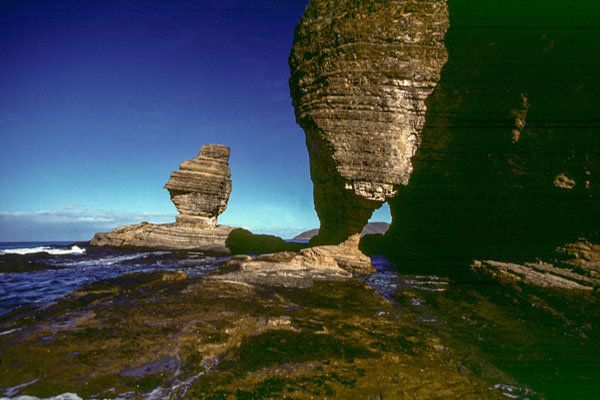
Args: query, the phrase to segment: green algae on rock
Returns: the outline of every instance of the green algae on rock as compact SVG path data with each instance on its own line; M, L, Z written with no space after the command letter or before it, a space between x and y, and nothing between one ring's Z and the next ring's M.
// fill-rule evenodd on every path
M133 398L141 398L153 391L166 398L171 394L186 398L309 397L320 396L396 397L415 392L423 397L440 396L495 397L490 382L461 373L457 368L451 351L446 351L438 339L403 319L389 302L363 283L354 280L338 281L315 281L312 286L301 288L267 286L203 278L190 279L179 273L152 272L143 274L133 274L89 285L51 306L33 311L12 313L1 317L2 337L2 387L7 388L34 381L19 392L41 398L72 391L83 397L115 398L126 393Z

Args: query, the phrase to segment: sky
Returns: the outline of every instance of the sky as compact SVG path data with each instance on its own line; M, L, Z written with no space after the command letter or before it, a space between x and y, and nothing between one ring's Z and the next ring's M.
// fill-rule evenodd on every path
M256 233L271 233L287 238L320 225L314 209L304 131L296 124L288 86L289 69L287 59L292 45L294 29L309 0L252 0L145 1L131 0L105 1L54 1L0 0L0 219L0 241L89 240L95 232L144 221L159 223L173 222L177 211L163 186L182 161L195 157L203 144L214 143L229 145L233 188L226 211L219 218L219 224L244 227ZM390 221L387 205L374 213L373 221Z

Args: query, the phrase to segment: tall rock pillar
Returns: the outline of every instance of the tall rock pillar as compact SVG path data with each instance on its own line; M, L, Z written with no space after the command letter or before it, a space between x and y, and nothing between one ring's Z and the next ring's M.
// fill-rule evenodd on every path
M421 133L425 120L425 102L440 78L440 72L447 59L444 36L449 25L447 5L444 0L409 1L405 0L355 1L349 0L311 0L296 30L289 62L291 70L290 87L297 122L305 131L314 191L315 208L321 223L321 231L314 242L337 244L360 232L374 210L396 194L398 185L407 185L412 170L411 159L421 141Z

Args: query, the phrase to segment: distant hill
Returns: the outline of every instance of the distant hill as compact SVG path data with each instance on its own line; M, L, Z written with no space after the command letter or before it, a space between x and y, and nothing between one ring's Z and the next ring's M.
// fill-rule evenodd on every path
M391 224L384 222L371 222L366 225L363 229L361 233L361 237L368 234L385 234L389 228ZM309 240L315 236L319 233L319 229L311 229L313 230L306 231L300 234L293 238L293 240Z

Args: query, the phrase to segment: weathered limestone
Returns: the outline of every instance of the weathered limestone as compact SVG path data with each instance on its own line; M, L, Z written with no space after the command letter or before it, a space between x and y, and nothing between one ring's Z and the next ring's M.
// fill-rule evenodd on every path
M139 224L119 227L111 232L103 233L96 233L90 244L97 246L128 247L167 249L198 250L214 253L229 254L229 250L225 245L228 235L234 228L223 225L212 227L207 227L203 225L195 225L191 223L151 224L146 221Z
M475 272L487 274L502 282L521 282L530 285L545 287L549 287L572 290L591 290L600 287L600 280L577 273L570 269L558 267L552 264L542 262L534 263L526 263L520 264L487 260L482 261L476 260L471 267Z
M120 227L111 232L96 234L89 244L100 246L135 247L170 249L192 249L218 253L231 253L224 243L233 228L217 224L217 216L225 210L231 189L230 170L228 164L230 149L223 145L209 144L202 147L197 157L183 162L178 171L174 171L165 186L169 191L173 202L181 214L176 217L176 223L157 225L145 222L135 225Z
M291 70L290 87L297 121L305 131L314 188L315 207L321 222L321 231L314 242L336 244L361 231L374 210L397 192L396 185L407 185L412 169L411 160L421 140L420 132L425 121L425 100L434 89L447 56L443 41L449 23L446 2L441 0L414 1L400 0L365 2L330 0L312 0L296 28L293 48L289 60Z
M226 209L228 200L232 187L228 162L230 151L229 147L213 144L209 144L202 147L197 157L191 160L184 161L180 166L180 170L172 172L171 176L165 187L170 193L171 199L180 213L177 217L177 222L205 225L209 227L216 226L217 217Z

